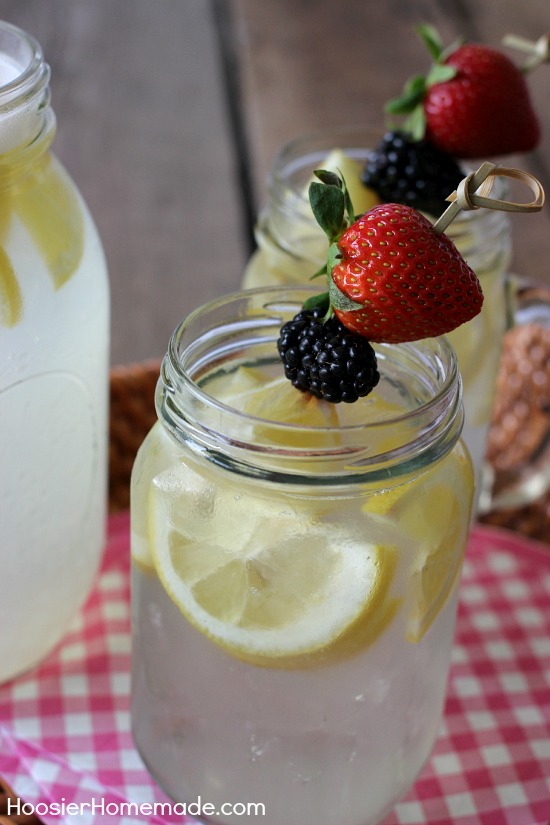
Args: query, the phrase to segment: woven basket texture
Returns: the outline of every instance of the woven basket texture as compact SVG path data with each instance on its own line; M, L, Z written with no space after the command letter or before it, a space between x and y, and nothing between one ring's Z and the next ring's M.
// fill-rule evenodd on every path
M110 422L109 445L109 512L114 513L128 508L130 504L130 480L132 468L137 452L143 440L157 419L154 402L154 395L160 368L160 360L152 360L141 363L113 368L110 374Z

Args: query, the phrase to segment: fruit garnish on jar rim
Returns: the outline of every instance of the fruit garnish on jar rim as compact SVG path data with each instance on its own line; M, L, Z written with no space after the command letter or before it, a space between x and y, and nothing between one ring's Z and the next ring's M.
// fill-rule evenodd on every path
M466 176L457 190L449 195L450 206L435 224L410 206L392 203L378 204L356 219L344 178L321 169L314 173L318 179L309 185L309 197L313 214L329 240L327 263L315 276L327 277L327 291L306 301L301 312L282 326L277 345L287 378L299 389L330 402L353 402L370 393L379 381L375 351L369 342L397 344L443 335L478 315L483 303L483 294L477 277L444 231L461 209L494 208L510 211L539 211L544 203L544 193L537 179L525 172L484 163L477 171ZM514 178L529 185L536 198L527 205L488 198L494 179L498 175Z
M460 159L484 158L531 150L539 143L540 130L524 75L550 59L550 38L547 34L534 43L512 35L505 37L504 44L528 53L526 64L519 68L502 52L482 44L456 42L445 49L435 27L427 25L416 27L434 62L426 75L417 74L407 82L400 96L388 102L385 110L392 118L392 126L369 153L361 176L363 183L383 201L404 203L436 217L444 211L447 194L456 188L465 174L459 163ZM393 116L402 116L399 128Z
M435 61L427 75L416 75L407 82L401 96L388 103L387 110L390 114L407 115L406 128L415 139L427 138L435 147L457 158L483 158L529 151L535 148L540 138L540 127L532 105L523 70L503 53L484 44L458 42L445 49L434 27L424 25L416 29Z

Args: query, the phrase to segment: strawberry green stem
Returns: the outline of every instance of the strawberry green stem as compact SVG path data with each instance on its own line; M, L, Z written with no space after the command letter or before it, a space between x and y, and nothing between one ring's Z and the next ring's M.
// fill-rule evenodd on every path
M344 177L326 170L315 170L314 174L320 182L312 181L308 191L310 203L314 217L327 236L329 243L327 262L312 278L326 274L328 291L305 302L304 309L310 309L320 304L326 307L325 321L333 314L335 308L348 310L360 308L360 304L354 302L341 292L332 279L332 271L342 256L337 243L343 233L355 220L354 207Z
M423 104L426 94L430 87L439 83L446 82L455 77L457 72L456 68L445 63L449 55L458 48L462 41L456 41L444 49L441 39L435 27L424 23L414 29L420 37L432 57L433 63L426 75L420 74L415 75L406 81L401 95L387 102L385 106L385 112L389 115L404 116L402 128L411 135L413 140L418 141L424 138L426 131L426 119Z

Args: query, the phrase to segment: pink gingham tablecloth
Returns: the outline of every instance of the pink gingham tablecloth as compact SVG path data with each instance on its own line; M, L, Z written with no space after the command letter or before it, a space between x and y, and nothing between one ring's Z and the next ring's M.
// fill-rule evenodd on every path
M548 825L550 821L550 549L505 532L477 526L472 532L463 577L459 614L444 721L432 758L414 787L383 825ZM127 513L110 517L103 566L88 603L60 646L40 667L0 688L0 775L30 804L83 802L100 798L110 815L100 812L41 816L48 825L133 825L139 823L183 822L182 816L141 815L143 803L168 801L148 775L132 742L129 717L130 657L129 564L129 522ZM140 805L138 816L117 815L124 801Z

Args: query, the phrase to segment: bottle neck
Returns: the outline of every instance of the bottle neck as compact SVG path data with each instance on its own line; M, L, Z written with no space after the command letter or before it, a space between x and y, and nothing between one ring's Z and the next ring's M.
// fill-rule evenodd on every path
M55 131L55 117L50 105L50 69L45 61L41 46L31 35L8 23L0 22L0 180L5 181L17 178L47 150L53 139Z
M295 315L312 290L291 287L282 289L252 290L210 303L194 313L175 330L162 369L156 397L158 417L173 436L195 454L240 475L274 482L347 489L354 484L381 484L391 486L412 473L418 473L448 453L459 438L463 421L460 379L453 351L443 338L403 345L379 345L377 351L381 381L358 420L345 409L356 405L340 405L342 418L335 424L310 426L308 421L293 424L247 415L234 408L220 389L233 379L239 367L265 370L269 379L283 374L276 347L281 325Z

